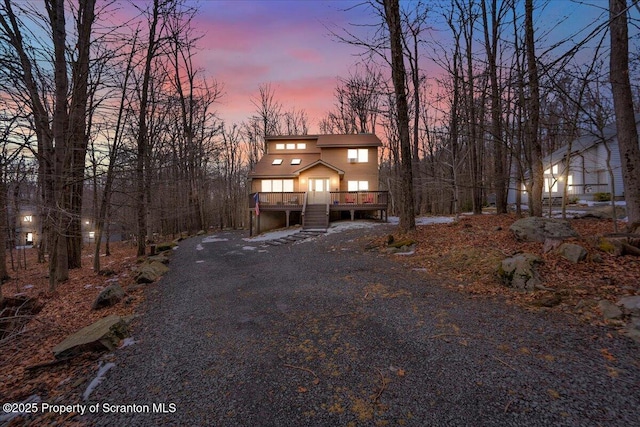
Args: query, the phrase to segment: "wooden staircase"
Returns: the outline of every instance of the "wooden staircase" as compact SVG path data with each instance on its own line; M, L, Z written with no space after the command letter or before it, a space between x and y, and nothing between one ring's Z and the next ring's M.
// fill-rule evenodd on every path
M317 230L326 231L329 225L329 218L327 214L327 204L307 204L305 212L303 218L302 230Z

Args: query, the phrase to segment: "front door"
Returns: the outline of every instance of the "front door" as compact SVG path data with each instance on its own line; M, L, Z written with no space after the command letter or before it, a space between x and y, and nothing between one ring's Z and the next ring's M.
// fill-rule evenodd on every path
M328 203L329 199L329 178L309 178L308 199L308 204L324 204Z

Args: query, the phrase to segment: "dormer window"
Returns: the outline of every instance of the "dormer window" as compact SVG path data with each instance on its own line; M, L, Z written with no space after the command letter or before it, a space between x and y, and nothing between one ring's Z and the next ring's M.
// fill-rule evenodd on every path
M272 165L281 165L283 161L283 159L279 158L277 158L272 161Z
M25 215L23 218L23 222L25 222L29 223L33 222L33 218L32 215Z
M306 143L298 143L297 145L297 149L301 150L305 150L306 148Z
M294 143L287 143L286 145L286 149L289 150L294 150L296 148L296 144Z
M301 159L299 158L293 158L291 161L291 165L300 165L301 163Z
M285 148L285 144L281 143L277 143L276 146L276 150L283 150Z

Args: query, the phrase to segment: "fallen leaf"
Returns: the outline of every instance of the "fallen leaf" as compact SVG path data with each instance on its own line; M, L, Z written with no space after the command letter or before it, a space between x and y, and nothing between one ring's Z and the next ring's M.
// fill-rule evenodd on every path
M556 390L552 389L548 389L547 392L551 398L558 399L560 398L560 395Z
M616 360L615 356L612 355L608 349L604 348L600 350L600 351L604 358L608 360L609 361L614 361Z

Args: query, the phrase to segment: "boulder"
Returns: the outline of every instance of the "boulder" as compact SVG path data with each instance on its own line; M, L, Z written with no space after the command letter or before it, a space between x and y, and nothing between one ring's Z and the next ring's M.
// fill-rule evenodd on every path
M83 352L94 351L113 351L121 340L129 335L128 326L125 319L116 315L110 315L86 327L71 335L54 347L53 352L56 359L60 359L73 356Z
M543 242L547 239L551 239L560 240L578 236L578 234L573 230L568 222L564 220L543 218L539 217L528 217L517 220L509 228L518 241Z
M138 268L135 278L136 283L141 284L146 283L150 283L154 282L160 278L163 274L170 270L168 267L159 261L143 262Z
M578 263L584 260L588 254L587 250L583 247L579 245L570 243L565 243L560 245L557 251L561 256L573 263Z
M147 259L148 262L152 262L155 261L159 262L163 264L168 264L170 260L166 252L164 252L153 256L149 256Z
M636 317L640 317L640 294L635 296L627 296L620 299L617 304L618 306L622 306L625 312L627 312L632 316Z
M546 253L550 252L553 250L559 249L557 248L564 242L560 239L548 238L544 240L543 248L543 252Z
M598 206L594 207L587 212L579 216L579 218L587 218L610 219L613 217L613 209L611 205L607 205L605 206ZM624 218L627 216L625 207L621 206L615 206L616 219Z
M519 290L532 291L541 283L537 271L537 265L543 262L540 258L533 254L525 253L521 253L509 258L504 259L498 267L497 273L502 282L508 287L512 287Z
M602 300L598 302L599 308L603 315L605 319L610 320L615 320L622 319L623 313L618 306L607 300Z
M123 299L125 295L125 293L121 286L117 282L108 286L100 292L98 296L92 305L92 309L96 310L104 307L108 307L114 305Z

